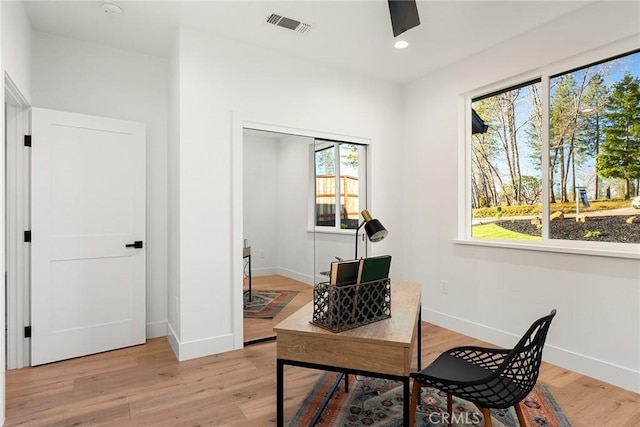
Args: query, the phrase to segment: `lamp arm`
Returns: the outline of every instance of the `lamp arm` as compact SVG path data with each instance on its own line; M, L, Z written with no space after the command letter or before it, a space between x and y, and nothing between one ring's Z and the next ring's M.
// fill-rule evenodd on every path
M360 229L365 225L367 221L365 219L357 228L355 234L355 255L354 259L357 259L358 257L358 234Z

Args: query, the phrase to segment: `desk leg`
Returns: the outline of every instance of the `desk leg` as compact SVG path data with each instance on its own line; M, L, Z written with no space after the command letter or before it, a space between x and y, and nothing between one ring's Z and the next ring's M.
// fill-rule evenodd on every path
M405 377L403 380L403 425L408 426L410 418L410 377Z
M421 309L419 306L418 321L418 326L417 337L418 341L417 352L417 359L418 366L417 370L420 371L421 369L422 347L422 342L421 321Z
M249 255L248 262L249 276L248 274L249 284L249 302L253 301L252 300L252 274L251 267L252 269L251 262L251 255Z
M250 303L252 300L252 283L251 262L251 254L244 256L243 257L243 295L248 293L248 299ZM248 291L244 291L245 280L248 280Z
M283 427L284 423L284 364L281 359L277 359L277 376L276 380L277 384L277 395L276 399L277 411L277 427Z

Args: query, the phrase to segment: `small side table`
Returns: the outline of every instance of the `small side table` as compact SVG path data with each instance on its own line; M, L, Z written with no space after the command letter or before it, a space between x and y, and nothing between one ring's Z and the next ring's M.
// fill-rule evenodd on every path
M251 302L252 279L251 270L251 247L249 246L243 248L243 293L248 293L249 298L249 302ZM248 289L244 291L245 287L245 284L248 280Z

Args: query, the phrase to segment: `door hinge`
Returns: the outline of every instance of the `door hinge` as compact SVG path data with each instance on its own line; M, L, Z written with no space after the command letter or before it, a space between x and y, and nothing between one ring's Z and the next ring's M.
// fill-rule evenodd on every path
M27 147L32 147L32 136L30 135L24 135L24 146Z
M31 338L32 334L32 330L31 326L25 326L24 329L24 338Z
M24 242L27 243L32 241L31 231L24 231Z

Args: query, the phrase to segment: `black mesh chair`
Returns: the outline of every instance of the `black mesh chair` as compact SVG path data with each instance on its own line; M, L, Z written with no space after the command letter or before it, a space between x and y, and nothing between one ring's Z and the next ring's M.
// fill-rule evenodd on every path
M454 348L440 355L434 362L424 369L410 375L414 379L411 403L411 411L410 426L414 425L420 388L425 387L433 387L447 393L447 408L449 424L452 418L452 396L459 397L476 405L482 413L485 421L485 427L491 427L490 408L504 409L514 405L520 426L526 426L520 403L535 386L542 360L542 351L550 324L556 313L555 308L550 314L535 321L513 349L496 349L470 346Z

